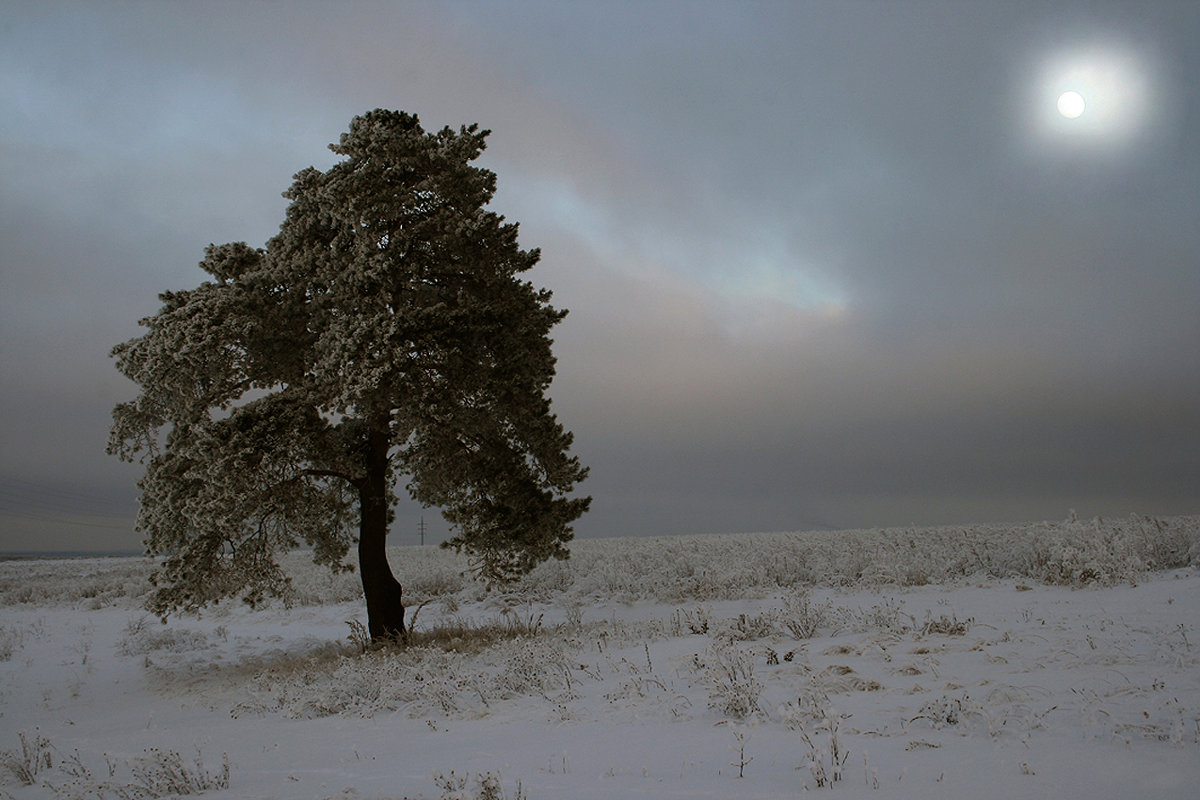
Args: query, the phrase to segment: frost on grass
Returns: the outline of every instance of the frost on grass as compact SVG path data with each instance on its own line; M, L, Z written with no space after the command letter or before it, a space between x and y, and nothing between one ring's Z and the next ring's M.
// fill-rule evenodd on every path
M821 689L810 688L798 693L796 698L779 707L778 714L785 728L795 733L799 740L800 763L797 768L807 772L812 780L811 788L826 788L842 781L850 751L843 738L842 723L846 717L832 706L829 695Z
M118 800L142 800L200 794L207 791L228 789L230 784L230 764L227 756L223 756L220 768L212 769L205 765L201 752L189 761L175 751L150 748L141 755L129 760L116 759L106 756L103 774L98 775L86 764L78 752L64 757L39 729L30 735L23 731L18 733L20 749L0 752L0 763L11 778L21 785L45 784L59 800L77 800L114 798Z
M0 662L10 661L25 645L30 638L39 638L45 635L45 627L43 621L39 620L30 624L10 625L0 626Z
M755 673L755 654L746 648L716 642L704 655L693 656L693 667L708 690L708 704L710 708L731 719L742 720L756 716L760 711L760 698L765 687Z
M544 563L518 583L516 589L542 598L552 593L620 601L704 602L772 596L782 590L798 590L794 617L802 624L820 608L801 609L803 588L943 585L978 576L1024 579L1040 583L1072 586L1111 585L1138 580L1149 572L1200 564L1200 517L1161 518L1133 516L1114 520L1100 519L1006 525L951 526L921 529L901 528L846 531L673 537L579 541L573 544L570 561Z
M40 774L50 770L53 766L52 748L49 740L38 730L31 736L23 731L18 733L20 748L16 750L8 750L0 752L0 764L10 776L22 785L30 785L36 782Z
M486 592L451 554L430 547L397 562L417 564L425 575L401 575L419 616L407 643L379 646L354 621L356 584L315 571L300 558L289 564L298 594L261 612L211 612L217 621L172 620L107 608L88 629L93 648L73 640L61 646L71 664L116 656L131 670L145 657L163 693L190 691L236 716L377 718L349 726L430 727L446 745L479 718L506 731L513 724L673 726L663 741L686 743L689 776L694 761L748 780L785 780L788 792L847 786L913 791L915 772L899 784L901 768L942 757L948 779L966 767L951 750L1013 747L1045 781L1044 747L1146 748L1168 757L1200 746L1200 703L1192 679L1200 663L1200 636L1187 612L1197 586L1191 570L1154 575L1157 566L1196 558L1197 519L1137 519L965 528L578 542L571 561L550 563L499 594ZM102 788L169 785L170 768L185 769L204 787L222 780L223 768L183 758L114 761L111 776L96 753L80 768L27 728L24 740L10 739L0 774L13 785L23 769L38 784L93 797ZM18 675L20 663L50 645L33 610L17 608L0 630L0 671ZM513 797L514 784L491 787L478 762L419 797ZM697 747L701 732L724 725L712 753ZM566 796L541 790L527 764L520 766L536 796ZM746 732L731 763L726 732ZM94 597L74 599L86 618ZM68 586L43 570L37 579ZM241 753L236 778L248 779ZM459 762L430 763L442 773Z
M0 606L30 605L51 606L66 604L92 609L107 607L136 607L152 587L148 580L154 564L147 558L86 558L85 559L0 562Z
M801 640L813 638L821 628L826 627L830 621L831 602L827 601L819 604L812 599L811 591L806 588L800 588L792 591L785 595L784 602L780 615L783 624L794 637Z
M475 718L493 714L498 704L538 697L568 720L582 682L610 680L603 692L615 708L641 703L679 719L692 702L660 673L652 675L589 658L581 651L638 642L645 636L703 636L710 644L696 657L689 675L705 692L709 709L723 718L744 719L763 714L760 704L766 677L760 670L795 658L796 645L822 636L859 634L876 637L866 648L891 660L886 647L900 639L932 641L917 660L888 667L886 675L937 677L936 638L967 636L976 622L949 609L913 616L896 597L885 595L863 605L838 605L829 597L820 600L801 578L829 586L903 587L915 573L950 584L966 576L1005 576L1078 585L1132 578L1153 563L1176 563L1189 556L1200 533L1195 517L1166 521L1135 517L1128 520L904 530L578 542L572 561L544 565L485 606L500 609L494 622L478 625L444 613L433 629L414 631L407 647L374 649L362 637L349 653L325 650L311 658L293 658L262 666L237 706L236 713L278 713L292 717L347 715L369 717L383 712ZM436 598L444 612L488 597L441 552L430 549L396 563L420 563L424 576L399 576L421 588L426 603ZM590 594L612 591L622 598L682 602L652 635L644 626L624 632L618 620L584 624L579 609ZM834 664L811 670L810 685L830 693L882 691L886 677L837 672ZM707 603L734 596L750 599L775 595L779 602L753 613L718 616ZM137 632L131 633L129 649L172 645ZM909 720L945 724L932 708L914 708ZM547 602L566 609L567 623L546 624ZM296 580L316 602L319 584Z
M1015 578L1056 586L1112 585L1137 580L1150 572L1200 564L1200 517L1131 517L1120 519L1069 520L1054 522L860 530L586 540L574 541L569 561L546 561L511 587L513 593L530 598L566 597L623 601L702 602L772 596L782 590L827 587L944 585L975 576ZM0 562L0 605L137 606L146 602L154 561L138 557L37 563ZM468 562L459 555L436 548L393 548L396 577L404 585L408 602L418 603L429 598L483 599L486 587L471 576ZM306 606L361 600L359 576L313 568L310 554L296 552L281 559L291 587L282 603Z
M926 723L939 730L944 727L957 725L976 717L983 717L984 708L970 697L966 691L956 695L946 694L931 700L923 705L916 716L909 720L910 726L918 722Z
M447 775L436 773L433 780L441 792L439 800L529 800L522 788L521 782L517 781L511 796L504 791L500 774L490 772L475 775L473 781L452 771Z
M121 655L130 656L144 655L156 651L187 652L211 648L217 641L227 638L224 628L219 628L211 634L191 629L161 625L147 615L142 615L127 623L125 637L118 642L118 651Z
M89 798L125 800L145 800L201 794L210 791L227 790L230 785L230 764L227 756L223 756L221 766L215 769L205 766L201 752L189 761L176 751L151 748L127 762L106 757L105 775L97 775L83 762L78 753L63 761L62 770L69 778L64 782L53 784L56 797L62 800L85 800Z
M563 642L555 636L508 636L500 626L460 626L441 629L441 638L414 636L427 643L377 648L346 654L325 652L322 659L295 657L273 665L265 665L252 680L246 699L235 706L234 713L279 713L296 719L340 715L371 717L384 712L400 712L413 717L436 715L471 719L488 715L495 704L527 697L539 697L553 704L572 700L577 666L569 662Z

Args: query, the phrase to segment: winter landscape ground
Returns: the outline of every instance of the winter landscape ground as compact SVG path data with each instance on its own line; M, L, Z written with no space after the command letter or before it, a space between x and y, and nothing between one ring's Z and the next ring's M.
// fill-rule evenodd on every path
M407 647L370 648L363 638L364 613L355 574L331 576L291 553L292 595L255 611L232 604L162 623L139 608L150 564L138 558L0 562L0 798L146 798L199 793L211 798L782 798L820 791L847 797L1192 798L1200 788L1200 517L1134 518L1023 525L580 541L570 561L545 563L516 586L486 593L454 555L430 547L392 550L393 567L405 586L414 633Z

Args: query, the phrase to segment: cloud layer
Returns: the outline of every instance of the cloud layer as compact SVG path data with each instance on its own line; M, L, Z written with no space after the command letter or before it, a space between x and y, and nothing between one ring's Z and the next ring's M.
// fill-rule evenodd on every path
M113 370L106 352L156 309L158 291L196 285L204 244L243 240L260 246L278 227L292 173L334 162L326 148L359 112L382 106L419 113L427 128L476 122L493 131L483 162L500 176L495 208L521 224L523 245L544 251L534 278L572 312L557 332L556 410L592 471L593 510L577 527L586 536L1047 518L1067 514L1196 513L1200 443L1200 228L1197 224L1200 11L1184 4L1061 3L1014 7L927 3L595 3L415 3L29 4L6 9L0 31L0 379L0 549L137 545L126 524L138 471L102 455L110 407L134 391ZM1126 111L1072 121L1052 116L1056 90L1083 74L1109 86ZM397 538L410 539L420 509L403 508Z

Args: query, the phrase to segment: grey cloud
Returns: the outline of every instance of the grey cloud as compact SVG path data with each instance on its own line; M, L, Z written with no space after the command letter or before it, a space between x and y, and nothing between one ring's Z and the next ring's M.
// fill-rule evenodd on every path
M572 313L557 331L556 409L594 473L583 489L597 498L578 530L584 536L1049 517L1067 513L1195 512L1200 427L1194 401L1200 386L1196 202L1199 12L1187 4L1057 2L1022 6L949 3L568 4L402 3L27 5L10 11L0 35L0 111L10 123L0 138L1 476L78 489L79 497L116 497L127 507L137 471L101 454L111 405L129 394L105 354L157 306L156 293L200 282L195 265L209 241L265 242L281 220L290 175L307 165L328 166L333 142L354 114L379 106L419 112L427 127L477 122L494 131L482 163L499 174L496 208L521 224L523 244L543 248L543 263L530 275ZM1119 41L1148 57L1161 96L1174 98L1131 148L1106 150L1038 140L1028 108L1039 65L1049 56L1094 40ZM404 506L401 528L421 510ZM63 508L87 514L78 496ZM137 537L103 534L129 547Z

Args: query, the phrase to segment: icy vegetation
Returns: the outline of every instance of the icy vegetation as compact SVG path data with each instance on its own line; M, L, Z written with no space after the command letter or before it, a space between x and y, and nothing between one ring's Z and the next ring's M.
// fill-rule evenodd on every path
M163 622L142 610L151 565L137 558L0 563L0 798L144 798L199 794L214 798L390 798L791 797L813 789L886 797L1191 797L1200 777L1200 517L1136 518L1038 524L580 541L568 561L544 563L518 583L488 593L456 555L433 548L397 548L389 555L406 593L412 634L406 643L372 646L363 626L360 584L354 574L332 575L298 551L285 559L292 586L285 601L252 611L233 603Z
M1056 586L1106 586L1133 581L1151 572L1191 565L1200 558L1200 517L1157 518L1136 516L1125 519L947 527L582 540L574 543L569 561L547 561L511 588L510 594L540 598L571 597L581 600L679 602L689 600L728 600L761 597L792 587L860 587L944 585L972 577L1020 578ZM438 549L404 548L389 556L409 602L447 595L480 596L482 589L463 578L464 562ZM330 580L323 572L307 568L303 554L295 552L291 571L296 600L305 603L330 603L362 596L353 574Z

